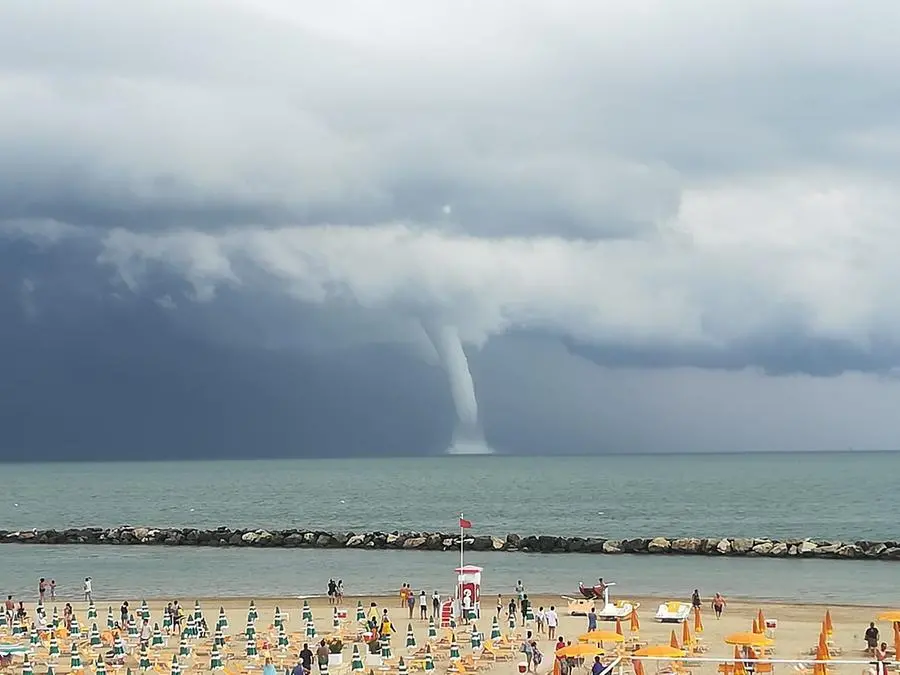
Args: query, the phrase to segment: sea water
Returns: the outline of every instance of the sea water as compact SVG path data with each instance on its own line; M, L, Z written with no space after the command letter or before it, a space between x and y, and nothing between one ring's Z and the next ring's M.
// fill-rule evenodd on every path
M473 534L550 534L610 537L690 536L803 537L843 540L900 540L900 525L893 500L873 499L872 476L900 471L900 453L788 453L724 455L626 455L587 457L455 457L391 459L11 464L3 465L4 490L0 494L0 529L130 525L215 527L219 525L272 528L302 527L336 531L455 530L460 510L473 522ZM75 595L84 576L92 576L97 597L145 596L300 595L321 593L329 577L343 578L348 593L389 592L407 580L415 586L448 590L459 553L389 551L4 545L0 549L0 591L31 594L39 576L55 578L62 594ZM891 589L900 563L868 561L788 560L692 557L470 553L468 561L485 565L485 590L507 593L519 577L526 580L533 592L572 593L579 580L615 579L622 594L687 596L695 586L736 596L808 601L898 604L900 592Z

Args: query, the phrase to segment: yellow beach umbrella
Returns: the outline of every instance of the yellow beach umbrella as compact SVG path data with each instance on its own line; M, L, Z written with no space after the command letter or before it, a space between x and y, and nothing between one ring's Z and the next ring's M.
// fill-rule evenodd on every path
M624 642L624 636L616 632L605 630L594 630L578 636L579 641L585 643L619 642Z
M675 658L682 657L686 655L685 651L681 649L675 648L670 645L652 645L636 650L631 656L638 657Z
M703 625L702 620L701 611L700 607L694 607L694 633L698 634L703 632Z
M881 621L889 621L895 623L900 621L900 610L889 610L877 615L877 619Z
M555 652L557 656L572 657L584 657L604 654L604 650L594 645L581 643L582 644L572 644L559 649Z
M766 647L775 644L773 640L760 633L746 632L736 633L725 636L724 641L726 644L740 646L747 646Z

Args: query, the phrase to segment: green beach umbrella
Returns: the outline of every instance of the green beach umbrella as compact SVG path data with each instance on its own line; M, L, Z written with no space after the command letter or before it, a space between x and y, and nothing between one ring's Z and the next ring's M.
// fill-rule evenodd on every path
M70 667L72 671L78 671L82 670L82 664L80 655L76 641L72 641L71 646Z
M252 620L248 614L248 619L245 631L245 636L248 640L254 638L256 633L254 624Z
M256 643L255 639L248 639L246 643L246 649L245 654L247 658L254 659L258 657L258 652Z
M451 631L455 631L457 628L457 624L456 620L454 616L451 616L449 620L449 627Z
M181 671L180 663L179 663L177 655L173 655L171 663L170 671L170 675L180 675Z
M69 630L69 635L76 638L81 636L81 628L76 616L73 613Z
M148 620L149 622L150 616L150 611L149 606L146 600L142 600L140 607L138 611L138 616L140 616L142 620Z
M186 619L185 626L182 632L182 638L187 639L192 639L194 635L195 626L193 616L192 614L188 614Z
M162 626L163 630L168 632L173 626L173 619L171 613L167 612L164 612Z
M397 671L398 675L408 675L408 669L404 660L402 656L399 659Z
M452 660L456 660L460 659L460 648L456 638L455 634L453 634L451 640L449 652L449 658Z
M437 639L437 630L435 622L433 615L429 620L427 637L429 641L433 641Z
M366 623L366 613L361 600L358 600L356 611L356 621L359 623Z
M493 618L492 622L490 638L492 641L501 638L501 631L498 619L496 615Z
M316 629L313 621L310 618L306 623L305 630L305 634L308 639L314 639L316 635Z
M150 644L151 647L159 647L164 646L165 642L162 632L158 623L155 623L152 634Z
M320 675L328 675L328 662L326 661L319 665L319 671Z
M278 629L277 646L283 651L287 650L289 646L289 640L287 635L283 624L281 624Z
M311 609L308 600L304 600L302 610L301 620L306 621L312 621L313 617Z
M276 629L283 625L284 621L283 622L283 617L279 607L276 605L274 612L273 620L273 624Z
M87 618L88 622L90 622L97 619L97 611L95 603L91 600L89 604L87 614Z
M24 654L24 662L22 668L22 675L33 675L33 668L28 654Z
M411 623L408 623L408 629L406 635L406 644L405 646L409 649L413 649L417 647L415 635Z
M354 644L352 652L351 661L351 672L360 672L364 671L364 664L360 652L358 644Z
M32 647L32 649L40 643L38 632L36 628L32 627L29 633L29 642Z
M25 629L23 625L19 621L17 618L14 618L12 625L12 629L11 633L13 636L17 636L21 635L25 633Z
M508 628L511 633L516 630L516 617L515 613L510 613L508 623Z
M8 627L8 621L5 612L0 612L0 628L4 628Z
M250 620L255 621L258 619L258 612L254 601L252 599L249 604L248 617Z
M95 667L94 669L95 675L106 675L106 667L102 657L98 657L95 663Z
M127 633L129 637L139 637L139 630L135 618L134 614L130 614L127 621Z
M481 648L482 644L482 638L481 634L477 629L473 623L470 636L470 645L473 650Z
M51 665L48 665L46 673L46 675L54 675L54 671Z
M91 647L95 647L100 645L102 641L100 632L98 626L95 621L92 625L89 631L89 643Z
M142 646L140 650L139 663L139 670L146 671L151 669L151 662L149 656L148 651L146 646Z
M203 620L203 615L199 601L200 600L195 600L194 610L193 614L195 622L198 626Z
M213 644L218 647L224 648L225 644L224 635L220 629L215 632L213 640Z
M341 623L339 616L337 607L333 607L333 618L332 623L334 631L338 631L340 629Z
M55 632L51 632L48 651L49 656L56 657L60 655L60 648L58 640Z
M527 623L533 623L535 620L533 609L530 603L529 603L526 610L526 615L525 619Z
M109 606L107 616L107 629L110 630L114 629L115 625L113 610L111 606Z
M220 653L218 647L214 645L211 651L210 656L210 670L214 671L218 670L222 670L224 667L222 658Z
M113 653L115 657L124 657L126 650L124 641L120 633L117 633L114 640L113 645Z
M51 620L55 628L56 627L58 626L59 619L59 615L58 608L54 606Z
M189 643L185 638L181 638L179 642L178 656L189 657L191 652L191 647Z
M429 672L435 669L433 656L429 648L425 655L424 666L424 671Z
M392 653L390 644L390 640L382 640L381 647L381 655L382 659L389 659L392 657Z
M216 625L217 629L223 631L227 630L228 626L227 616L225 612L224 607L220 606L219 614Z

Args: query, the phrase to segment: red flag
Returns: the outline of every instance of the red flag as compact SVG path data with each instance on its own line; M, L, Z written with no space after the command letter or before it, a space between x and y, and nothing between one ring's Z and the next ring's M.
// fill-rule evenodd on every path
M472 526L472 522L461 517L459 519L459 525L461 529L470 529Z

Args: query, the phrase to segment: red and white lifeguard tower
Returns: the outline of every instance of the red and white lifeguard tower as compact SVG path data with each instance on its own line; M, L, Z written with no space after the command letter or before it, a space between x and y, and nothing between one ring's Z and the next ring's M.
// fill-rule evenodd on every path
M472 565L466 565L454 569L457 579L455 597L444 602L441 608L441 627L449 627L451 616L460 619L464 618L464 610L468 609L470 614L469 618L480 619L481 576L483 568Z

